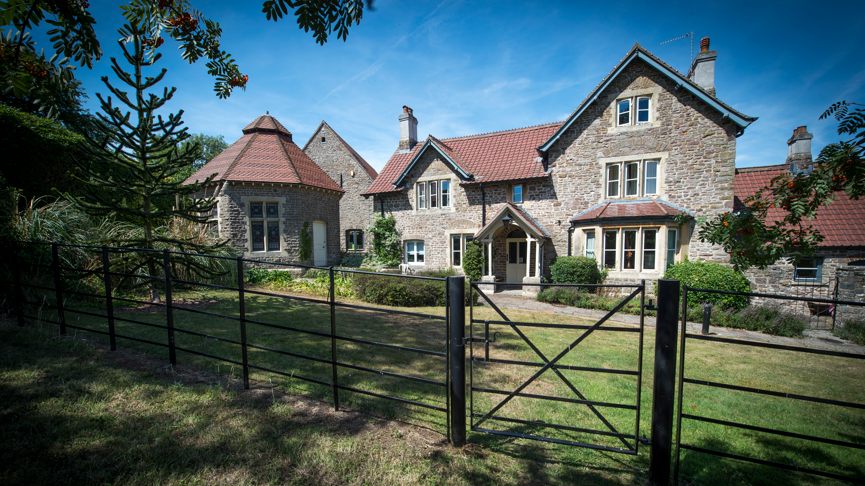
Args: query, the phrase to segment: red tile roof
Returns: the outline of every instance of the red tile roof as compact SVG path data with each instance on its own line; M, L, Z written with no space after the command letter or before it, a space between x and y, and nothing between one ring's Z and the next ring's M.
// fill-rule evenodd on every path
M662 200L653 199L651 200L623 201L611 201L597 205L571 218L571 222L584 223L599 221L629 219L659 219L670 218L685 211Z
M378 174L376 170L367 162L328 124L324 121L322 121L318 128L314 132L303 148L304 151L322 127L325 126L330 130L357 161L373 182L377 178Z
M266 183L299 184L341 192L345 192L328 175L292 142L291 133L274 118L268 115L262 115L242 130L244 135L227 149L218 155L184 182L188 184L205 180L209 175L216 174L213 181L255 182Z
M837 192L835 201L818 211L815 219L810 222L825 238L820 247L865 247L865 200L851 200L844 192ZM744 206L743 201L760 189L767 186L773 178L786 172L789 166L784 164L779 165L736 169L734 194L736 210ZM771 209L768 214L768 221L777 221L783 218L784 211L780 209Z
M521 180L544 177L543 164L535 159L539 156L536 148L551 136L562 123L558 122L541 125L477 135L440 139L430 136L429 140L450 157L468 173L474 176L474 180L464 182L500 182L512 180ZM366 195L394 192L401 190L393 186L425 144L419 143L410 151L398 151L394 153L375 181L365 193Z

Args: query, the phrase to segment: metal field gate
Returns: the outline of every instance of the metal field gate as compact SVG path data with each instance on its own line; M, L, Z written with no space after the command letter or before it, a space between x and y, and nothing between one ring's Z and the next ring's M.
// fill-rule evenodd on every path
M645 284L593 286L546 284L521 284L541 287L563 287L575 291L596 291L602 287L618 287L629 293L611 310L589 324L586 319L564 317L569 323L530 322L509 318L479 286L490 285L510 286L514 283L472 283L470 292L478 292L488 305L494 316L478 318L473 299L470 311L469 336L463 339L469 349L469 407L470 429L477 432L529 439L632 455L636 455L639 447L640 395L642 376ZM625 368L591 362L594 350L606 346L605 339L612 335L621 336L616 345L627 344L622 349L632 366ZM639 302L639 325L610 324L609 319L631 301Z

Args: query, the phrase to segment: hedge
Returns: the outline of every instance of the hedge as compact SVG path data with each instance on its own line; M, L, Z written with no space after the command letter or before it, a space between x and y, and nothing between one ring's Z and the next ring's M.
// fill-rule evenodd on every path
M722 264L698 261L685 261L674 265L668 268L663 278L680 280L682 284L691 287L727 291L750 292L750 282L743 274ZM740 296L711 293L689 292L688 299L690 307L708 303L727 309L742 309L749 305L749 296Z
M550 268L552 281L555 283L578 284L599 284L603 281L603 277L595 259L582 256L562 256L555 259Z
M353 290L355 297L365 302L384 305L404 307L437 307L444 306L446 301L446 282L398 276L355 274L352 279ZM467 307L470 302L469 297L472 293L476 304L479 297L478 293L469 291L470 287L466 282L465 303Z

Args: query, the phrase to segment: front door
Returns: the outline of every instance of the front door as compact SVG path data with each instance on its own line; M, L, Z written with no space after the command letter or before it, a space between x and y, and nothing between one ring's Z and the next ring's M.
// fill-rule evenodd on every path
M313 236L314 266L325 266L327 263L326 236L326 222L320 221L314 221L313 226Z
M519 239L508 238L506 241L508 250L507 277L507 282L514 282L521 283L526 275L527 265L527 240L523 238Z

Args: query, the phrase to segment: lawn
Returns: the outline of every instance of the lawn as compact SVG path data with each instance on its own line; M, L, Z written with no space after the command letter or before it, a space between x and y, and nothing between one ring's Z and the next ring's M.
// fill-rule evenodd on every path
M252 370L253 392L237 390L240 367L178 351L178 363L217 384L193 384L182 378L155 376L154 370L128 370L100 348L57 337L55 327L45 324L42 331L3 329L3 414L16 417L16 427L4 430L3 444L27 444L3 451L10 466L1 473L5 483L72 482L212 482L390 484L528 484L640 484L647 474L648 446L634 456L471 432L467 449L457 452L444 445L445 413L340 389L340 404L351 411L332 412L332 388L299 379L331 380L331 365L250 348L249 363L286 372L286 376ZM688 341L687 376L865 404L865 361L698 341ZM828 405L685 385L685 413L865 444L865 413ZM683 441L690 444L861 477L865 476L865 455L850 449L687 420L683 423ZM445 321L337 307L337 335L444 353ZM684 451L681 477L693 484L831 484L835 481ZM338 341L338 362L435 381L445 381L445 358L347 341ZM639 332L595 331L558 364L579 367L637 370ZM247 294L247 318L325 334L330 332L329 305ZM610 430L584 405L516 397L494 415L596 430ZM341 366L338 376L340 385L445 407L444 387ZM566 370L561 373L590 401L635 405L638 380L629 375ZM330 359L331 338L248 324L249 343L325 360ZM475 361L474 387L512 391L539 368ZM481 427L622 448L623 444L614 437L488 420ZM239 341L238 321L176 310L175 327ZM175 295L196 310L237 316L237 294L217 289ZM502 334L490 346L491 359L541 362L537 356L510 327L492 326ZM550 359L580 335L582 330L519 328ZM646 328L640 435L649 437L654 332ZM177 346L240 361L240 346L177 332ZM548 371L523 392L576 399L564 382ZM621 433L634 434L635 410L600 406L596 409ZM505 310L511 320L584 325L593 322L555 314ZM148 353L152 367L167 366L167 349L118 338L122 352ZM117 334L166 343L166 330L117 321ZM116 316L164 325L164 313L117 304ZM473 412L483 415L505 396L497 394L474 393ZM68 323L106 330L105 319L67 314ZM475 307L475 319L500 319L490 308ZM411 308L411 312L442 316L443 308ZM73 308L98 312L99 308L78 303ZM99 343L104 336L75 332ZM474 324L475 337L483 334L483 324ZM475 356L482 356L482 348L475 343Z

